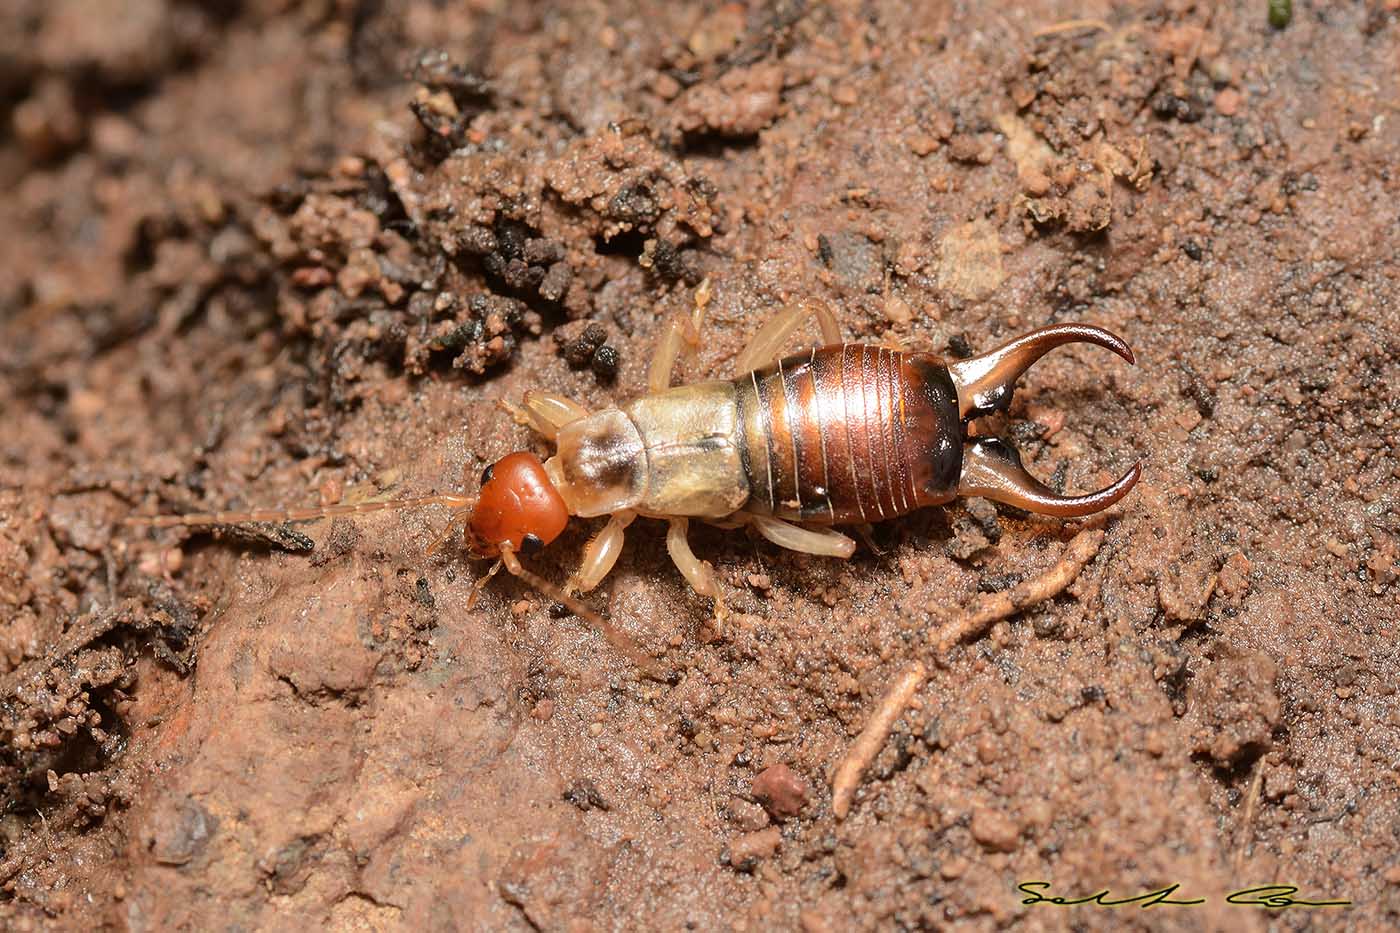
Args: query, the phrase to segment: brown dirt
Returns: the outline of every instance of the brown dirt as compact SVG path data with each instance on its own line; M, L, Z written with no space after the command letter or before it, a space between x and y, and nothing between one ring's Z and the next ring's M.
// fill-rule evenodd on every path
M1264 5L822 4L521 3L12 0L0 15L0 381L0 842L5 926L227 927L478 928L1030 926L1305 927L1325 920L1298 908L1280 917L1221 902L1229 890L1273 881L1356 902L1340 917L1357 930L1400 924L1400 654L1396 654L1400 520L1400 13L1394 0L1295 6L1287 29L1270 28ZM1019 395L1015 433L1033 470L1075 489L1095 487L1141 456L1146 478L1106 522L1104 545L1069 590L943 658L869 770L845 822L831 816L830 774L894 675L979 593L1007 589L1052 567L1077 528L967 503L886 525L849 563L798 557L731 531L699 530L694 546L716 566L736 617L722 634L665 559L660 528L640 522L596 605L684 672L677 686L641 682L599 637L508 579L465 608L479 566L454 553L423 557L444 516L390 514L237 534L120 529L130 512L292 504L455 489L508 449L540 445L494 405L537 385L601 406L637 391L664 316L687 308L701 275L716 287L705 345L686 375L723 374L747 337L788 298L831 299L850 337L961 354L1052 320L1089 319L1123 334L1141 355L1136 370L1101 352L1061 351L1038 366ZM1176 882L1206 906L1108 909L1022 906L1016 883L1039 878L1063 892L1138 892ZM590 529L578 527L535 563L562 580ZM1071 15L1092 21L1036 36Z

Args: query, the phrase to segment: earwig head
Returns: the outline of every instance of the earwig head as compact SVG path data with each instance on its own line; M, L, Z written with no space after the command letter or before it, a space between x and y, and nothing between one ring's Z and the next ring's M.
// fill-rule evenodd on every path
M551 483L539 458L529 452L515 452L487 467L482 475L479 496L468 529L469 546L476 555L483 557L498 557L504 544L513 552L528 554L552 542L563 532L570 516L564 501Z
M1066 343L1089 343L1109 349L1131 363L1135 363L1133 352L1121 338L1101 328L1088 324L1068 323L1042 327L985 354L947 365L948 371L957 392L959 412L965 427L972 419L1009 409L1016 380L1047 351ZM977 437L965 441L957 495L986 497L1033 512L1064 518L1081 517L1107 508L1126 496L1140 476L1141 464L1136 464L1109 487L1082 496L1066 496L1054 492L1026 472L1014 447L997 438Z

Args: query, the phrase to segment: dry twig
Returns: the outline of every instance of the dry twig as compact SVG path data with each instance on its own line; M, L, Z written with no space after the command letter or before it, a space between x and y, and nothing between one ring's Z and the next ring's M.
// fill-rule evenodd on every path
M896 678L872 714L865 727L840 762L835 772L832 784L832 811L838 819L844 819L850 809L854 793L865 770L881 750L895 723L925 679L926 667L917 660L904 669Z
M1105 532L1098 528L1086 528L1078 533L1068 544L1060 561L1049 570L1039 576L1021 583L1009 590L981 597L971 608L939 629L932 639L941 657L956 643L979 636L994 623L1055 596L1071 584L1090 560L1097 554L1104 540Z

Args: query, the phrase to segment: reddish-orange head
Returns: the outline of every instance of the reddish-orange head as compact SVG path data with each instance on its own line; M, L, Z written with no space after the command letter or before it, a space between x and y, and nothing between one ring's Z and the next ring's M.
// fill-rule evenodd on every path
M527 554L552 542L562 533L568 522L569 514L563 499L550 482L540 459L529 452L515 452L487 467L482 475L480 493L469 527L470 547L481 557L498 557L502 544L508 544L511 550Z

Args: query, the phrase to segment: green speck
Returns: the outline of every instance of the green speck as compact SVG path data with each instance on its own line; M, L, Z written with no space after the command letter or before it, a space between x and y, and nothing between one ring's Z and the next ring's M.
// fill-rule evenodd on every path
M1292 0L1268 0L1268 20L1271 26L1277 29L1283 29L1289 25L1292 15Z

